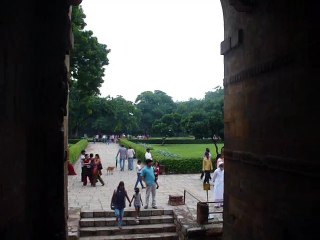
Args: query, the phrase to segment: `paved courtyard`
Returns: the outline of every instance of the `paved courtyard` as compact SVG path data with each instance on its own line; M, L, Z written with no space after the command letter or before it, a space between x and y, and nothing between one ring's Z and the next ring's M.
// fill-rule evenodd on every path
M118 185L119 181L124 181L126 189L131 200L131 198L134 193L133 189L136 181L136 171L128 171L127 160L125 166L125 171L119 171L119 165L112 175L107 175L106 167L111 166L115 166L115 157L119 148L118 144L113 143L109 144L103 143L90 143L85 151L88 153L98 153L100 156L103 164L102 177L106 184L102 186L99 181L94 188L89 185L83 187L81 180L81 168L79 160L76 162L74 166L77 175L73 176L68 176L68 196L69 208L79 208L83 210L110 210L110 202L113 191ZM207 201L206 191L203 190L200 178L200 174L177 174L173 175L159 175L158 182L160 186L156 193L156 201L158 207L170 209L174 207L168 204L169 195L183 195L185 189L200 200L203 201ZM198 201L188 194L186 196L186 205L192 213L196 213L196 205ZM213 190L208 191L209 201L213 201ZM141 191L144 204L145 202L145 189ZM134 162L134 167L136 164L136 159ZM210 208L210 212L214 209Z

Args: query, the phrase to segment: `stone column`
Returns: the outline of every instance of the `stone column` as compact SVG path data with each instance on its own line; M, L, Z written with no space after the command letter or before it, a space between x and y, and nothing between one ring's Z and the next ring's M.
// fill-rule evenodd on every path
M0 107L1 111L0 118L1 167L0 196L1 213L0 224L1 239L21 239L25 240L42 239L66 239L65 190L64 186L65 176L65 165L63 119L66 114L67 84L67 69L65 63L65 56L69 47L68 43L70 24L68 16L69 6L68 1L55 1L47 2L36 0L25 1L19 0L12 0L2 3L0 13L0 90L1 94Z
M221 52L224 56L225 118L225 174L224 239L246 240L251 239L313 239L317 230L316 219L319 215L319 195L315 189L319 189L319 163L316 150L319 136L318 120L315 115L319 108L317 95L318 91L312 83L318 79L319 59L319 39L313 35L319 32L318 3L310 1L273 0L269 1L221 0L224 14L225 38L221 45Z

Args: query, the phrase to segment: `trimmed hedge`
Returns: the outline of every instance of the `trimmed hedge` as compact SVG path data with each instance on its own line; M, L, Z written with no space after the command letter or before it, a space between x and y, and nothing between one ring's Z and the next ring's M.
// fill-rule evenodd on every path
M83 139L68 139L68 143L71 144L75 144L81 140Z
M87 149L86 148L88 144L88 140L87 139L83 139L81 140L69 147L69 160L71 164L74 164L78 159L81 154L81 151L85 149Z
M165 144L211 144L214 142L210 139L166 139L165 142ZM152 144L162 144L162 139L152 139L144 140L134 139L129 140L135 143Z
M202 169L202 157L196 158L181 158L180 156L167 152L154 150L152 151L153 161L159 161L160 165L165 165L165 169L166 173L171 174L175 174L196 173L200 173ZM120 144L123 144L126 148L130 147L134 149L136 153L137 158L144 162L145 160L146 145L142 145L129 141L125 139L120 139Z

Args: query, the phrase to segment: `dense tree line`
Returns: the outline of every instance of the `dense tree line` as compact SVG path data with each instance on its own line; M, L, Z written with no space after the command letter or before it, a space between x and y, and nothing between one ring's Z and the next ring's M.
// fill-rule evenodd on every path
M219 87L212 91L207 92L202 100L192 99L188 101L178 102L174 102L170 96L160 90L143 92L137 96L135 103L125 100L121 95L115 98L94 96L87 98L87 102L77 114L83 114L80 120L84 121L78 129L78 136L85 134L92 135L100 133L105 134L115 133L119 134L123 133L133 135L141 134L164 137L173 136L187 136L192 135L196 138L213 138L216 136L223 138L223 98L224 94L223 89ZM74 133L72 136L77 137Z
M213 138L216 136L223 138L223 105L224 93L223 88L218 87L213 90L206 93L203 99L190 99L189 101L175 102L164 92L159 90L151 91L145 91L139 94L134 103L126 100L121 95L114 98L108 97L99 97L100 93L99 89L103 82L104 70L104 66L108 65L108 60L107 56L110 51L105 44L100 44L91 31L84 30L85 26L85 15L81 7L74 7L72 13L72 26L74 37L74 48L71 54L71 59L70 63L71 71L71 85L69 97L69 137L79 137L85 134L91 136L99 133L103 134L122 133L134 135L141 134L165 137L170 136L183 136L192 135L196 138Z

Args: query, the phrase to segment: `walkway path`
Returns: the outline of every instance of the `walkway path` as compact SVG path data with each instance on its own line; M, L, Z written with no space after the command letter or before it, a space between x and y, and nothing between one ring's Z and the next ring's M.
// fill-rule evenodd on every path
M115 166L115 157L119 148L118 144L90 143L85 151L88 153L98 153L102 159L102 163L104 168L102 177L106 184L103 186L98 182L95 187L91 187L90 184L86 186L82 186L81 177L81 171L80 162L78 161L74 166L77 175L73 176L68 176L68 190L69 208L80 208L83 210L110 210L110 202L112 193L120 181L124 181L130 199L134 193L133 189L136 181L136 171L127 171L127 160L124 172L119 171L119 165L112 175L107 175L106 168L109 166ZM207 197L206 193L202 188L202 181L200 181L200 174L181 174L177 175L159 175L158 182L160 186L156 194L157 207L168 208L174 208L168 204L169 195L183 195L184 189L188 190L190 192L195 196L202 201L206 201ZM196 211L197 200L187 194L186 199L186 203L188 207L192 212ZM209 201L213 201L213 193L211 189L209 192ZM145 189L143 189L142 194L143 202L145 202ZM136 161L134 161L134 168L136 165Z

